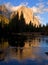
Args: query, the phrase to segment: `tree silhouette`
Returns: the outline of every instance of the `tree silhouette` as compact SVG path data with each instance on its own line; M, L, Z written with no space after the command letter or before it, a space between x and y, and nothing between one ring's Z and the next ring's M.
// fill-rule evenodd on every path
M19 26L20 32L25 32L25 24L26 26L25 20L23 14L23 12L21 12L20 21L19 22Z
M29 32L33 32L37 30L34 29L36 28L33 24L33 22L32 24L30 20L29 26L28 29L29 27Z
M2 24L0 20L0 38L2 34Z
M39 27L36 27L36 25L34 26L33 23L31 23L31 20L29 24L27 24L25 22L24 16L22 11L20 16L20 19L19 19L19 14L18 14L18 11L17 14L10 21L8 25L7 24L3 23L3 21L0 22L0 31L2 31L2 33L5 33L5 34L9 32L13 33L14 31L15 33L22 33L22 32L39 32L44 34L46 33L46 34L48 34L48 24L45 26L44 24L42 27L40 23ZM1 32L0 32L1 33ZM45 33L44 32L45 32Z
M14 32L18 32L18 28L19 18L18 12L10 21L9 26L10 31Z
M48 35L48 24L47 22L45 29L46 34Z

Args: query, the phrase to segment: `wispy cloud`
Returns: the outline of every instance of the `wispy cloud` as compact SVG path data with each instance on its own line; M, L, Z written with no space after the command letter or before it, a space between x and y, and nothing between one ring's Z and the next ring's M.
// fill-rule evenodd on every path
M46 7L44 2L36 3L37 4L31 7L29 7L28 4L28 2L22 2L20 5L16 6L13 5L9 2L5 4L6 8L10 11L12 12L18 10L18 8L20 8L22 6L28 6L28 8L31 8L29 9L33 10L33 12L35 15L39 20L40 21L42 22L43 20L43 18L39 17L41 16L37 14L45 14L43 13L48 12L48 7ZM48 4L47 2L46 4Z
M46 13L47 11L48 13L48 7L46 7L45 2L39 2L41 3L37 3L35 7L34 5L31 9L33 10L34 14L39 20L43 25L44 18L43 20L44 17L40 17L40 15L42 15ZM48 6L48 3L46 3L47 4Z
M10 11L16 11L19 7L23 6L27 6L28 4L28 2L24 2L17 6L10 5L12 4L9 2L7 3L5 3L6 8Z
M30 9L32 9L34 13L38 14L42 14L43 12L41 8L34 6Z
M36 6L31 7L31 9L32 9L34 13L41 14L45 12L48 12L48 8L45 8L45 4L42 2L38 3L37 2ZM6 8L10 11L16 11L19 7L24 6L28 6L28 2L23 2L18 6L14 6L10 4L12 3L9 2L5 4Z
M37 3L35 7L34 5L32 8L34 13L38 14L42 14L46 12L48 12L48 6L47 9L44 2L39 2L41 3Z
M15 11L20 7L18 6L14 6L10 4L12 3L9 2L5 4L6 8L10 11L13 12L11 11ZM20 4L20 6L21 6L21 5Z
M48 5L48 1L46 4Z
M23 2L19 5L25 6L28 6L28 2Z

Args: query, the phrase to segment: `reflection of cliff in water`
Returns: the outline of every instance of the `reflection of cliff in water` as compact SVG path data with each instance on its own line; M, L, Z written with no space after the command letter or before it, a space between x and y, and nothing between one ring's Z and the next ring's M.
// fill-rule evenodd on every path
M2 39L0 39L0 62L1 60L19 59L19 60L26 59L26 58L38 58L38 56L40 57L40 54L37 55L35 53L41 53L42 52L42 49L43 49L43 51L47 52L44 50L44 48L43 48L44 46L47 46L47 44L46 41L48 40L48 38L45 37L41 37L41 36L40 37L36 37L36 36L25 36L25 35L10 35L10 36L8 36L7 38L2 38ZM45 53L43 52L43 54ZM43 47L42 46L43 46ZM41 47L42 47L42 48Z
M13 47L13 49L15 50L16 53L16 56L18 54L18 51L20 53L20 57L22 57L23 48L25 44L26 37L22 35L16 35L14 36L14 35L10 35L10 36L8 36L8 38L2 38L0 39L0 60L2 60L5 59L5 56L7 56L11 52L11 53L13 53L10 51L10 52L8 52L9 51L10 47ZM12 49L11 50L12 50Z
M16 35L14 36L13 34L12 36L8 38L8 40L9 46L11 46L15 51L17 56L19 52L20 55L20 60L22 58L23 48L25 46L26 36L22 35ZM12 53L12 52L11 51L11 53Z

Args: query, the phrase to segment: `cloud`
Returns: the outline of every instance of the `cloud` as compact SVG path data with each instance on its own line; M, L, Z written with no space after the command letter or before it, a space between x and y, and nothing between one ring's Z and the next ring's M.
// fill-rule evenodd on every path
M48 12L48 8L45 8L44 11Z
M30 9L32 9L34 13L38 13L42 14L44 11L48 11L47 7L45 10L44 7L45 5L42 3L38 3L37 6L34 6ZM18 6L14 6L10 4L12 3L9 2L5 4L6 8L10 11L15 11L22 6L28 6L28 2L23 2ZM30 8L30 7L29 6L29 8Z
M36 6L33 6L32 9L34 13L39 14L43 14L44 12L48 12L48 7L47 9L44 2L39 2L41 3L37 3Z
M45 8L45 4L43 2L35 4L38 6L33 6L33 7L31 7L31 9L33 10L34 13L36 13L36 14L41 14L45 12L48 12L48 8ZM5 4L6 7L9 11L16 11L18 8L20 8L21 6L28 6L28 2L23 2L19 6L13 6L13 5L11 5L11 3L9 2ZM29 8L30 8L30 7Z
M12 12L12 11L16 11L19 8L19 6L13 6L13 5L12 6L10 2L6 3L6 4L4 4L8 10ZM21 6L21 5L20 6Z
M24 2L19 5L25 6L28 6L28 2Z
M28 4L28 2L24 2L17 6L10 5L12 4L9 2L5 4L4 4L8 10L12 12L13 11L15 11L22 6L27 6Z
M34 5L31 9L33 10L34 14L38 19L41 23L42 24L46 24L42 21L44 21L44 16L41 17L40 15L42 15L46 13L47 11L48 13L48 7L45 6L47 5L43 2L39 2L41 3L37 3L35 7ZM48 3L47 2L47 4L48 4Z
M43 13L48 12L48 7L46 7L44 2L37 3L35 6L30 7L28 6L28 2L23 2L19 5L18 6L14 6L9 2L5 4L6 8L10 11L12 12L18 10L18 8L20 8L22 6L26 6L32 10L33 10L34 15L38 18L41 23L43 22L43 18L42 17L41 18L39 14L42 14L40 15L45 14Z
M41 8L33 6L31 9L32 9L34 13L38 14L42 14L43 12Z
M48 5L48 1L46 4Z

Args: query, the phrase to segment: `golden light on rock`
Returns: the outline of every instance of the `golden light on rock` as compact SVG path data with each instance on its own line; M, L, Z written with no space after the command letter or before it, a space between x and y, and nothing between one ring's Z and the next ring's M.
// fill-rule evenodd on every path
M11 14L11 18L12 18L16 15L17 11L19 15L19 19L22 11L25 21L26 24L29 24L31 20L31 22L32 24L37 27L38 26L40 25L39 19L35 17L35 16L32 9L29 8L24 6L21 6L21 7L16 10L16 11Z

